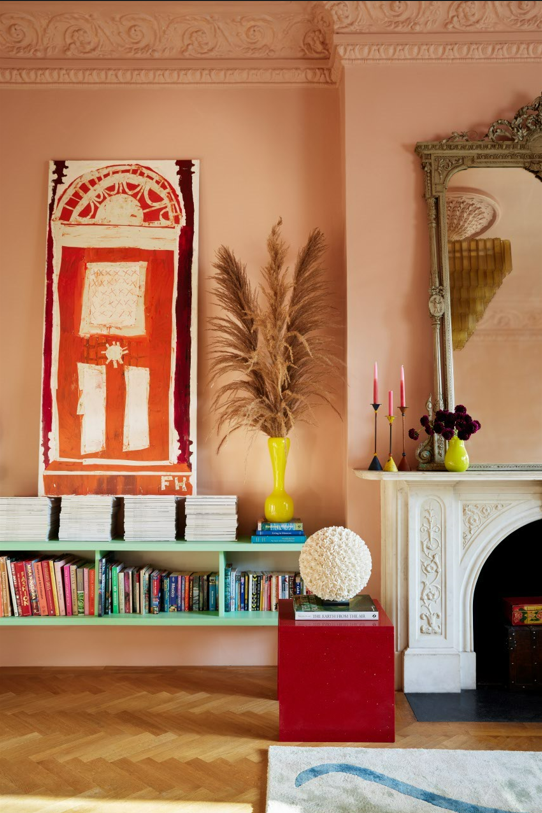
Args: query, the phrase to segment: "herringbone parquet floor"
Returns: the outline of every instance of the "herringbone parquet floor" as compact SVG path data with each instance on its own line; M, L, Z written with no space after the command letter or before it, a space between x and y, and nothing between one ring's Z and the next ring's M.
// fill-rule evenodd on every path
M275 668L186 668L76 670L10 669L0 670L0 813L157 813L264 813L267 748L278 741L278 705L275 698ZM529 750L542 751L542 724L453 724L417 723L402 693L397 695L397 740L394 747L421 748Z

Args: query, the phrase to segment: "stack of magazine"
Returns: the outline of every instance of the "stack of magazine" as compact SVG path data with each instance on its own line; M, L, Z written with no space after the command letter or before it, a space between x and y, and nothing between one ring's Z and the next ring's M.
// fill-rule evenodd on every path
M176 538L176 524L177 510L180 500L174 496L138 496L124 496L124 535L125 541L155 541L174 542Z
M187 496L185 503L186 522L185 531L185 540L190 542L207 541L235 541L237 534L237 496Z
M369 595L360 595L353 597L347 605L326 603L314 595L298 595L293 597L294 612L296 621L309 621L313 620L322 621L375 621L379 619L378 609Z
M57 536L60 498L38 497L5 497L0 499L0 541L19 542L48 540Z
M59 541L111 541L114 537L119 503L119 499L111 496L93 495L62 497L59 536Z

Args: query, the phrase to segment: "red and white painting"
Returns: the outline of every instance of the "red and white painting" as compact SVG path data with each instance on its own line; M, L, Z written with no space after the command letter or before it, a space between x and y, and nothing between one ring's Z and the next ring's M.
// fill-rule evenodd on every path
M55 161L50 163L42 406L40 493L47 495L86 494L189 494L195 492L197 241L198 162L190 160L164 161Z

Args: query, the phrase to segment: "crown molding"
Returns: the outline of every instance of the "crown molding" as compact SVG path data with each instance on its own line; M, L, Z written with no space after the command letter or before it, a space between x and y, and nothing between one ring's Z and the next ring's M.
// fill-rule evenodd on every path
M416 62L542 62L542 0L522 3L505 0L493 2L454 2L450 0L390 2L318 0L311 2L259 1L163 2L89 2L85 0L8 2L0 2L0 86L13 87L99 85L258 84L302 84L329 86L338 83L344 66L367 63Z
M155 4L147 4L145 13L114 13L128 4L112 2L110 11L99 6L93 11L47 11L48 3L3 3L1 7L10 9L0 13L0 59L132 60L149 59L203 60L218 59L328 59L331 51L332 29L331 18L321 3L292 3L274 2L270 13L262 14L258 3L245 3L246 13L239 14L237 6L229 3L209 3L190 4L196 14L186 13L185 3L167 3L178 10L168 11L159 6L159 11L150 10ZM82 5L73 2L60 5L75 10ZM210 6L212 12L202 14L201 10Z
M161 86L235 84L280 85L333 85L331 70L326 67L203 67L161 68L147 67L143 68L73 67L0 68L0 87L32 87L44 85L58 87L109 85L118 86Z
M458 2L451 0L413 0L405 2L365 2L361 0L326 0L323 4L332 16L335 34L344 34L439 33L449 34L454 32L471 33L509 33L542 32L542 0L533 0L529 2L517 2L513 0L499 0L492 2Z
M537 62L542 60L542 38L538 40L488 41L424 41L417 37L417 41L403 42L349 42L336 45L334 64L338 62L344 65L374 62L384 63L401 62Z

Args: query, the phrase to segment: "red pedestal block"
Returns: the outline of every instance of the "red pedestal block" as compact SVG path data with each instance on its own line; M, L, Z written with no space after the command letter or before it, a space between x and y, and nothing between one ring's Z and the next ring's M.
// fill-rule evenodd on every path
M279 741L312 742L395 742L394 664L394 643L393 626L379 603L375 602L379 610L379 621L295 621L292 600L281 600L279 604L278 657Z

